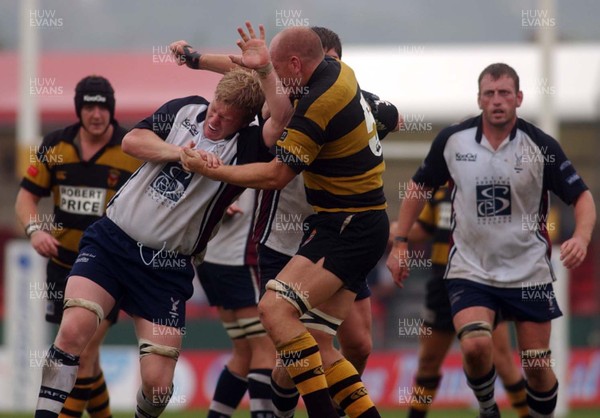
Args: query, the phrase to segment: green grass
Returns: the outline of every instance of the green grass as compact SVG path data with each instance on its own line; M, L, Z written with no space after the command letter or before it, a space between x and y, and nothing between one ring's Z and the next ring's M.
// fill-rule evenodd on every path
M430 418L471 418L476 416L476 412L468 409L446 410L439 410L433 409L428 416ZM205 418L206 412L202 410L194 410L192 411L164 413L160 418ZM571 412L566 418L596 418L600 416L600 409L587 410L579 409ZM406 410L394 410L380 411L382 418L404 418L406 415ZM0 413L0 418L30 418L33 414ZM113 418L132 418L132 412L127 413L119 413L113 414ZM250 414L246 411L239 411L232 418L248 418ZM502 418L516 418L516 414L512 411L507 411L502 414ZM295 417L298 418L307 418L307 416L303 411L299 411Z

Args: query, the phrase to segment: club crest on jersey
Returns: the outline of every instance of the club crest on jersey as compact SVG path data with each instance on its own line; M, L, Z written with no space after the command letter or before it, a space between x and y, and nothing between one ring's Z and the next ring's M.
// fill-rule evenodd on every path
M27 174L32 177L36 177L39 173L39 169L33 165L30 165L27 170Z
M516 152L515 155L515 164L514 169L516 173L520 173L523 169L523 155L518 155Z
M108 185L110 188L114 188L118 184L121 174L119 170L115 169L110 169L109 172L107 180Z
M184 194L193 177L193 173L186 172L178 162L170 162L164 166L160 173L155 177L146 190L149 195L155 200L170 207L174 207Z
M480 184L476 185L477 214L478 218L485 218L508 217L511 215L511 191L510 184L499 184L493 183L491 184Z

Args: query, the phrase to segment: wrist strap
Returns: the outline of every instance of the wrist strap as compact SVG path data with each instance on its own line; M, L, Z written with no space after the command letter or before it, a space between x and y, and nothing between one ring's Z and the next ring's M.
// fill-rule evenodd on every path
M25 233L28 238L30 238L33 233L37 231L42 230L42 225L36 222L32 222L25 226Z
M393 240L395 244L396 243L408 243L408 238L404 236L394 236Z
M187 45L182 48L184 52L183 56L185 59L185 63L188 68L199 70L200 68L200 60L201 54L197 52L192 52L189 45Z
M263 67L260 68L255 70L259 76L259 77L264 79L265 78L273 71L273 67L272 62L269 62L268 64Z

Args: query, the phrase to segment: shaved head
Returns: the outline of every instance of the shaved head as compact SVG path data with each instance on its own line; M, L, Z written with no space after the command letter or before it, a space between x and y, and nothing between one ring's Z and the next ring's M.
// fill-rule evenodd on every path
M296 56L306 62L320 62L324 59L323 49L320 38L310 27L298 26L294 27L290 27L278 33L272 40L270 46L270 53L273 60L279 61L286 60L292 56Z

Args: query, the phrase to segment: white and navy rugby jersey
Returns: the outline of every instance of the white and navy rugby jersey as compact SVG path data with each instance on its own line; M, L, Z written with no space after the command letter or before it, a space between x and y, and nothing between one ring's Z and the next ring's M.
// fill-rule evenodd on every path
M297 251L305 230L304 220L310 215L315 213L312 206L307 202L304 182L302 176L296 176L281 190L261 190L259 196L259 202L254 232L256 241L271 249L292 257Z
M142 245L159 250L177 251L180 255L195 255L203 253L207 243L216 230L227 207L244 189L239 187L212 180L195 173L185 172L179 161L164 163L145 162L131 177L110 202L106 215L131 237ZM224 163L230 165L261 161L269 161L272 157L262 140L261 127L256 121L229 138L215 141L203 137L203 126L209 103L203 97L191 96L167 102L152 115L138 123L135 127L152 131L165 141L180 146L187 146L192 140L196 143L195 148L206 150L218 155Z
M550 263L550 242L547 232L546 223L549 204L549 191L553 192L568 204L572 204L587 187L556 141L538 128L519 118L509 137L494 151L483 134L481 115L442 130L435 139L427 156L413 178L414 182L430 187L438 187L449 179L452 190L452 234L446 278L462 278L498 287L519 287L525 282L540 284L555 280Z
M242 213L237 213L230 217L226 216L223 220L222 224L215 236L209 241L206 251L204 261L216 264L232 266L257 266L256 245L252 238L252 234L254 221L254 211L257 191L253 189L246 189L234 203L241 209Z

